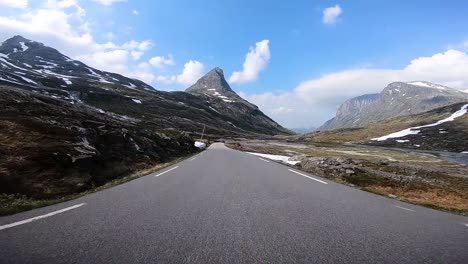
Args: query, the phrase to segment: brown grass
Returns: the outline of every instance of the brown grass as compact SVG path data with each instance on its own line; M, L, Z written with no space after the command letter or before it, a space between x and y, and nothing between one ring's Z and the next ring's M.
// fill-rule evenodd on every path
M416 204L422 205L439 209L444 209L452 211L456 211L462 213L468 213L468 198L459 194L438 189L418 190L406 190L402 188L397 187L393 187L385 186L387 187L373 185L366 188L367 190L381 194L385 195L392 194L397 196L409 202Z

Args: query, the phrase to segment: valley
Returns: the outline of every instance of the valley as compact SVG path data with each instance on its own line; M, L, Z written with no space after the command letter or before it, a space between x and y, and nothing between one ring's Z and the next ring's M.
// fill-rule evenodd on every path
M467 176L468 116L465 111L468 100L468 94L448 87L425 82L391 83L378 94L363 95L344 102L339 108L335 117L313 132L297 134L277 123L262 112L258 107L239 96L229 85L221 68L215 67L184 91L165 92L156 90L145 82L92 68L38 42L15 36L0 45L0 189L2 205L0 213L6 214L33 208L79 195L150 173L176 161L200 152L194 141L202 138L208 144L219 141L226 142L228 146L242 151L284 156L279 160L292 160L295 168L364 190L435 208L463 214L468 212L468 181Z
M194 154L200 150L193 143L203 135L206 140L226 137L269 138L276 134L293 135L291 131L282 127L261 112L258 107L244 100L231 89L225 80L222 69L216 68L209 72L185 92L170 92L158 91L141 81L92 68L79 61L73 60L52 48L20 36L16 36L3 42L0 49L0 214L13 213L47 204L83 193L136 174L143 176L142 170L150 173L151 169Z
M0 264L105 264L109 263L244 264L252 263L305 264L367 264L387 263L416 264L468 264L468 74L467 1L255 1L53 0L0 0Z

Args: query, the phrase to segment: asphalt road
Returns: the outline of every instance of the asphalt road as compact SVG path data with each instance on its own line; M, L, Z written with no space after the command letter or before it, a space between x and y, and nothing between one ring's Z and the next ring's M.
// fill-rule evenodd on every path
M0 263L215 263L457 263L468 263L468 218L420 207L361 191L313 176L309 178L291 171L289 167L263 160L256 156L228 149L221 144L214 144L206 151L160 172L68 202L0 218Z

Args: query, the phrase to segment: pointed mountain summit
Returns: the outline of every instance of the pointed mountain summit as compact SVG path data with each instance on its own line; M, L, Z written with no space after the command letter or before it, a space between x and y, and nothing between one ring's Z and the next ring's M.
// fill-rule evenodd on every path
M225 79L224 74L222 68L216 67L210 71L202 77L194 84L185 91L194 94L198 94L202 93L209 94L214 94L215 92L222 93L235 93L231 88Z

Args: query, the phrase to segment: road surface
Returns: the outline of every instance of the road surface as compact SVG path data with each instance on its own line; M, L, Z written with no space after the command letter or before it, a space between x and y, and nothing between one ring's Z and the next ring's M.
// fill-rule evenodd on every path
M229 263L468 263L468 218L413 205L358 190L294 170L289 167L245 153L229 149L218 143L202 153L157 173L71 201L10 216L0 218L0 263Z

